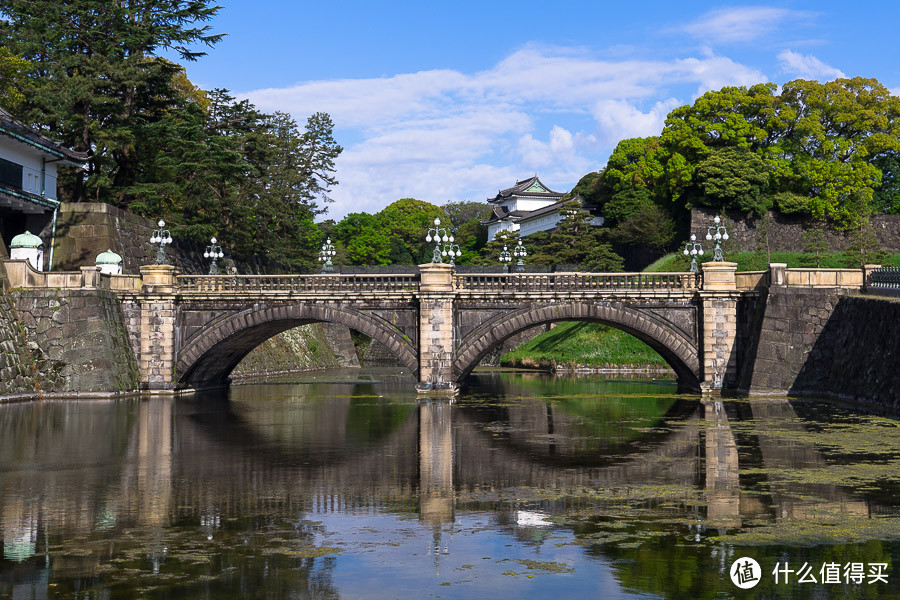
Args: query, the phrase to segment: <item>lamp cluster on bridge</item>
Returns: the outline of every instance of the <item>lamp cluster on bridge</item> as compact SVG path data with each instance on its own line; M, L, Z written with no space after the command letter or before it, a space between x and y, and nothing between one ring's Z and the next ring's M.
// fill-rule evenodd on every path
M218 275L217 259L223 258L224 254L220 245L217 244L217 239L213 236L210 240L210 245L208 245L204 253L203 257L211 259L211 263L209 271L209 275Z
M505 244L502 251L499 254L498 258L501 264L505 266L508 272L508 266L511 259L511 254L508 249L508 248Z
M721 216L714 216L713 225L709 225L706 237L706 241L714 241L715 244L713 258L713 262L724 262L724 252L721 244L729 239L729 237L726 226L722 222ZM698 273L700 269L696 257L704 255L704 250L702 244L698 242L695 234L691 234L690 240L686 242L682 253L686 256L691 256L690 272L694 273Z
M690 237L690 241L687 242L683 253L686 256L690 255L692 258L690 268L690 272L695 273L699 273L699 267L697 261L697 256L701 256L705 253L701 243L696 241L696 235L692 234Z
M715 240L715 245L713 259L714 262L724 262L724 254L721 245L723 241L727 241L729 238L725 225L721 223L721 218L717 215L714 219L714 225L708 227L708 232L706 236L706 240L709 241Z
M440 227L442 221L438 218L434 218L434 228L429 228L426 234L425 241L429 243L435 241L436 245L433 252L432 263L440 263L442 255L447 256L448 251L446 248L442 249L441 242L446 243L450 242L451 244L455 241L453 236L447 228ZM459 250L457 245L456 251Z
M517 245L513 251L513 256L518 259L516 267L516 272L524 272L524 258L527 257L527 252L520 238Z
M159 244L156 260L156 264L161 265L166 264L165 250L165 246L172 243L173 239L168 229L165 229L165 221L161 219L157 222L158 228L154 232L150 239L150 244Z
M336 255L336 250L329 237L328 237L325 244L322 245L318 260L322 263L322 273L332 273L334 270L332 261L332 257Z

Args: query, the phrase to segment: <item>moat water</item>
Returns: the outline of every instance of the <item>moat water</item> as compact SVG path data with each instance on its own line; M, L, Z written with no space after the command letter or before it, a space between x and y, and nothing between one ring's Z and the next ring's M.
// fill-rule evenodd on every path
M411 380L394 370L328 372L233 386L230 391L189 397L92 401L51 401L0 405L0 598L365 598L900 598L900 467L900 421L819 400L747 399L708 401L678 394L673 382L593 376L565 379L543 375L501 372L478 373L455 401L417 399ZM746 577L746 558L760 564L752 590L738 589L731 576Z

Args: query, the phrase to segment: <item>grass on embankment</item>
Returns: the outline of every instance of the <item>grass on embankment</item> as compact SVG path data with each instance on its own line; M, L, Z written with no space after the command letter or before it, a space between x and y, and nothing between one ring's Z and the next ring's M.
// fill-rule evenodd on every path
M581 365L597 368L604 367L659 367L667 365L662 357L651 348L636 338L620 330L594 323L566 322L501 356L501 365L530 368L554 368L560 365L570 367ZM815 266L815 258L809 254L797 252L772 252L770 256L756 252L733 252L726 255L727 260L737 262L737 271L756 271L767 270L769 262L786 264L791 268ZM646 268L646 272L683 272L689 269L690 260L681 253L671 253L664 256ZM847 256L839 252L820 255L820 268L847 268ZM900 254L892 254L882 263L886 266L900 266ZM708 252L702 257L702 263L712 259L712 253Z
M564 322L501 357L501 365L531 368L554 368L561 365L572 367L582 365L596 368L605 367L665 367L666 363L659 354L647 345L633 336L617 329L595 323L577 322Z
M789 268L814 268L816 264L814 256L806 253L796 252L772 252L769 257L766 253L750 252L735 252L726 254L726 260L737 263L737 271L762 271L768 269L768 263L786 263ZM657 260L646 268L645 272L683 272L689 269L690 259L680 253L670 253ZM846 255L839 253L829 253L820 255L819 264L821 268L851 268ZM900 254L889 254L882 266L900 266ZM707 262L712 260L712 252L706 252L698 262Z

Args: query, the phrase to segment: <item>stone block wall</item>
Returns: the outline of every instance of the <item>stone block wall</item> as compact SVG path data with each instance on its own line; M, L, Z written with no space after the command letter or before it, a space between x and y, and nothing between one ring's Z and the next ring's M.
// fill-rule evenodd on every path
M82 266L93 266L97 255L110 249L123 257L123 272L127 274L137 274L141 265L154 264L157 250L148 243L156 227L156 222L104 203L62 203L58 217L53 269L58 271L75 270ZM176 239L174 243L166 249L168 262L186 274L199 274L207 272L209 262L201 257L204 249L197 244ZM51 239L50 231L46 229L40 234L43 239ZM45 255L49 261L49 251Z
M803 252L803 233L814 224L809 218L770 212L769 216L773 219L768 232L769 246L772 251ZM727 228L730 238L725 246L726 254L730 251L756 251L759 246L762 233L760 229L762 218L735 211L729 211L725 214L723 222ZM888 251L894 253L900 252L900 215L874 215L871 220L881 246ZM691 213L690 232L697 235L698 240L702 241L710 253L713 247L704 240L708 229L717 213L711 209L701 208L692 208ZM846 250L850 244L850 239L846 234L830 229L826 229L826 240L830 251L836 252Z
M124 392L137 390L139 382L138 369L127 333L119 301L113 293L101 290L29 290L10 291L18 319L24 327L27 340L42 350L60 377L44 386L44 392Z
M342 325L329 323L314 323L291 329L271 338L250 352L233 371L232 377L237 378L269 374L344 367L358 367L359 364L348 327Z
M36 394L40 389L42 382L35 355L38 349L28 345L25 335L25 331L17 317L10 296L6 293L7 284L5 271L0 266L0 397L21 394Z
M825 395L900 409L900 370L897 366L900 355L900 302L848 294L847 290L771 287L765 301L764 310L754 325L758 330L758 344L748 362L740 388L751 393L781 393L811 395Z

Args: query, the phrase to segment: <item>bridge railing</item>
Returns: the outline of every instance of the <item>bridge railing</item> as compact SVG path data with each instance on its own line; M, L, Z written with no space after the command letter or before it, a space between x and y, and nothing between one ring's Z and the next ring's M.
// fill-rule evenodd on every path
M896 267L882 267L872 271L868 275L868 279L867 283L870 288L883 288L896 289L900 290L900 268Z
M519 274L459 274L455 276L456 289L460 291L501 293L506 292L574 292L597 291L691 291L701 288L702 276L698 273L565 273Z
M332 275L246 275L242 276L224 275L181 275L177 277L178 286L181 292L213 293L258 293L262 292L312 294L404 293L415 292L419 285L418 274L334 274Z

